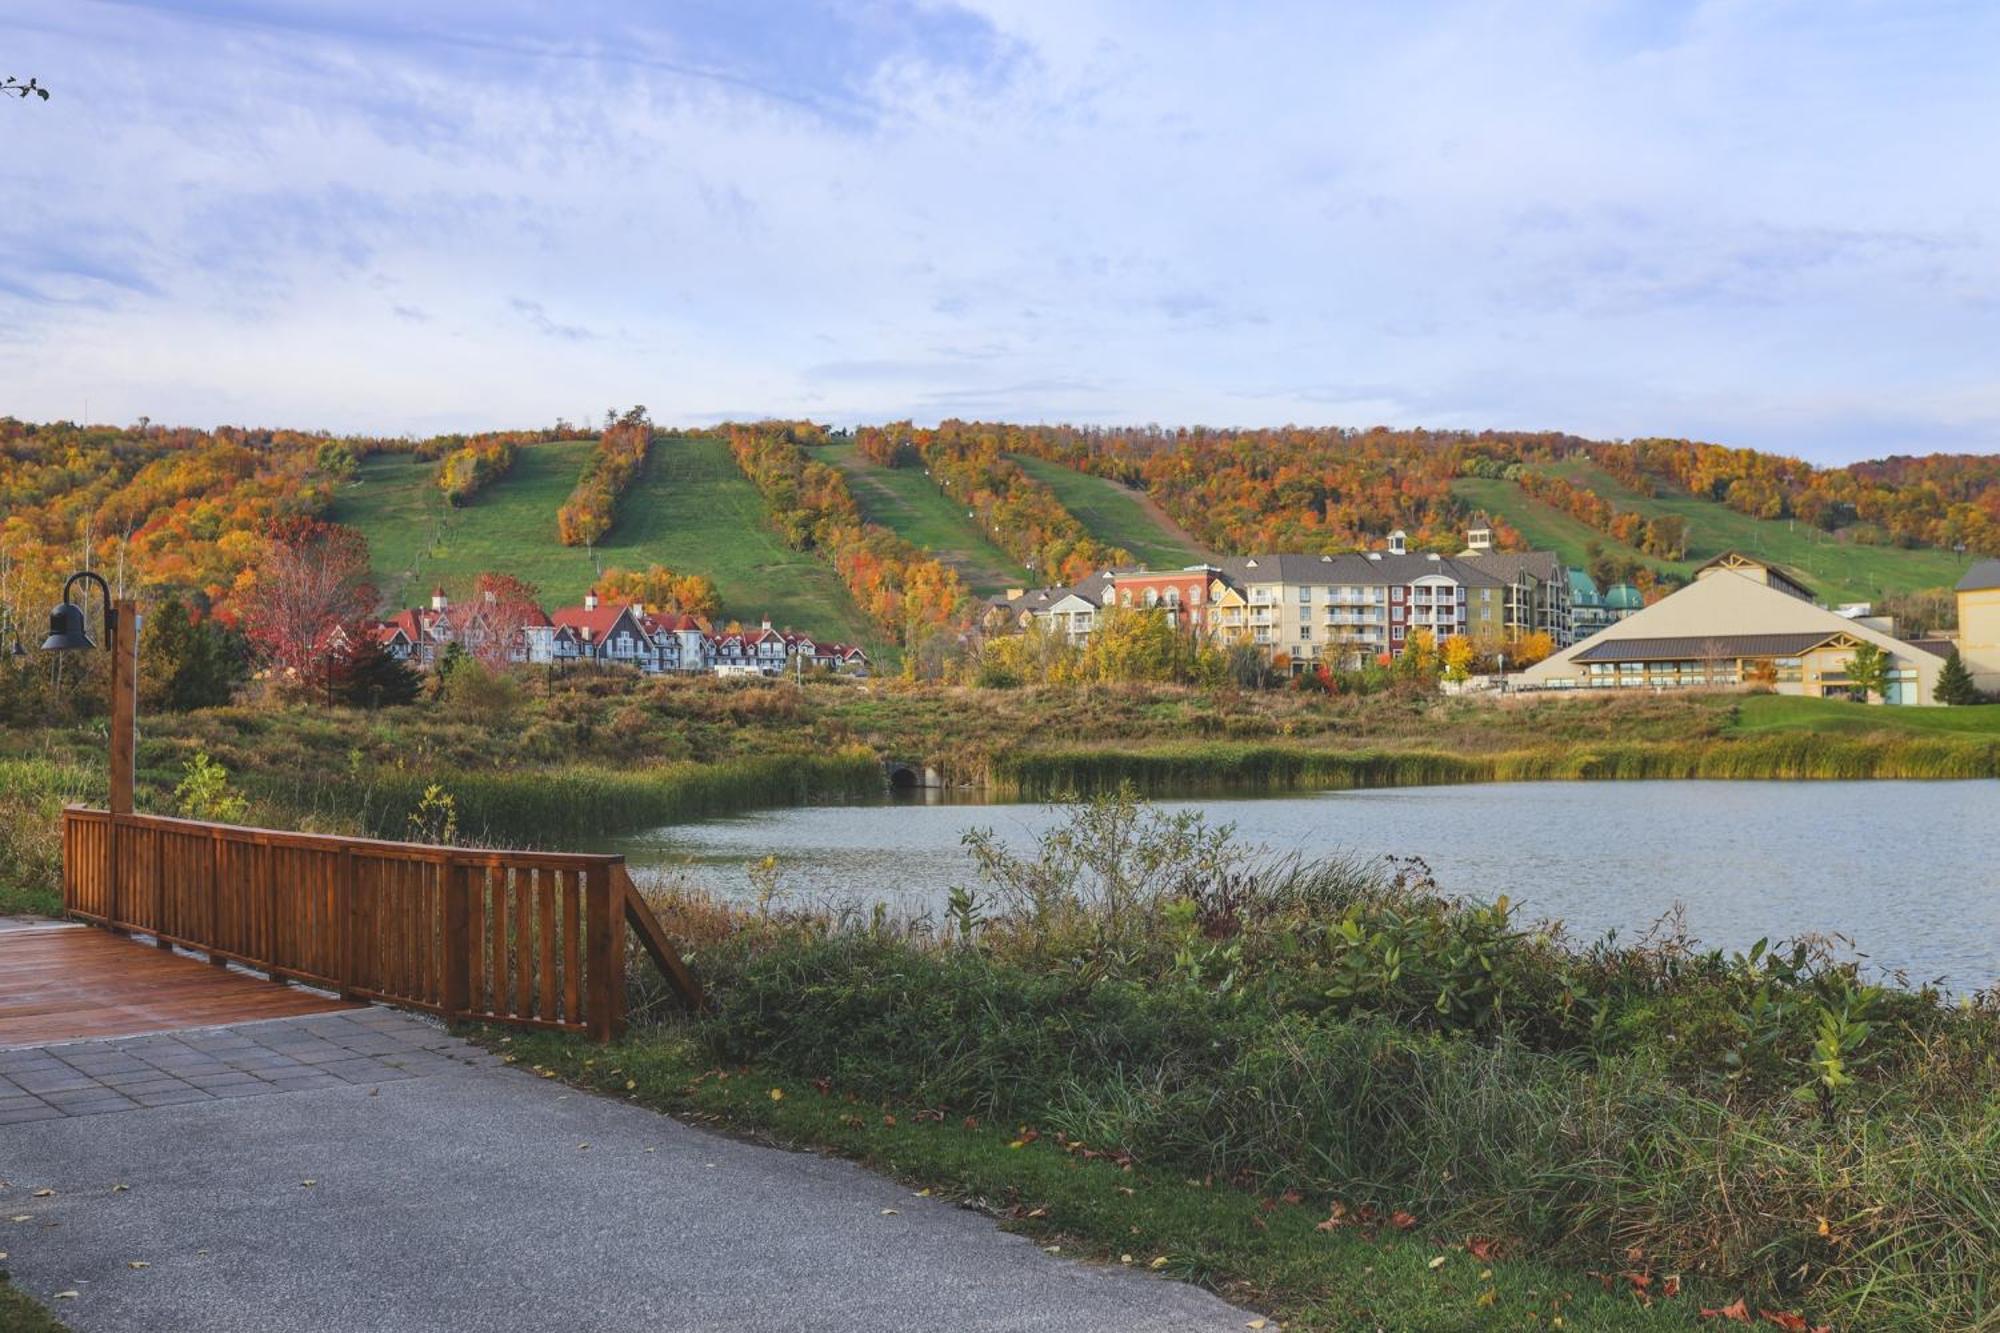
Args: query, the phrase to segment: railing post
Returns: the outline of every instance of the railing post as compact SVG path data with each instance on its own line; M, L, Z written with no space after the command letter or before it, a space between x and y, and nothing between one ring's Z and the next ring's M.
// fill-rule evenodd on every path
M221 918L219 902L223 877L223 841L221 827L215 826L210 829L210 873L208 880L206 945L210 964L222 969L227 967L227 959L218 952L221 947Z
M610 1042L622 1023L622 911L608 863L591 863L584 872L588 963L587 1029L592 1040Z
M361 898L356 885L354 853L351 846L342 843L335 862L333 913L338 936L339 992L344 998L353 999L360 987L363 926L361 919Z
M470 1007L468 882L466 867L448 853L440 866L442 905L442 997L443 1017L447 1023L461 1020Z

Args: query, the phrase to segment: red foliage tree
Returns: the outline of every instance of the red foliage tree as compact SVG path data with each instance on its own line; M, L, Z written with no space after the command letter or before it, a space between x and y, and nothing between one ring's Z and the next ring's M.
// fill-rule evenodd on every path
M324 671L328 658L342 655L361 642L377 594L369 579L370 558L366 539L355 529L306 517L282 520L271 529L255 583L242 600L244 632L274 668L308 682Z

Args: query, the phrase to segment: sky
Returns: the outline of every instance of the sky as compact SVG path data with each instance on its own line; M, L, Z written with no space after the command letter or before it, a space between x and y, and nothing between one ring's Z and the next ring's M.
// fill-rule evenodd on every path
M950 417L1111 424L1425 426L1699 438L1833 461L1934 450L2000 452L2000 4L1884 0L1193 3L1186 0L865 0L847 5L730 0L0 0L0 72L40 79L52 100L0 103L0 413L31 419L261 424L394 434L548 424L642 403L664 424L796 415L833 423Z

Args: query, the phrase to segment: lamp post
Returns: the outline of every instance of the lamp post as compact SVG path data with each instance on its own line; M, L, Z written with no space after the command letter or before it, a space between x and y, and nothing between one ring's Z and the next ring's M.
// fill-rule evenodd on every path
M136 736L137 651L140 621L132 599L113 599L108 583L92 570L72 574L64 584L61 602L50 613L48 634L41 646L45 652L85 651L97 647L88 635L84 608L71 598L78 583L95 585L100 595L104 618L105 646L112 656L111 704L112 722L109 762L109 873L105 909L106 924L116 926L119 920L120 865L118 844L120 819L133 813L134 775Z

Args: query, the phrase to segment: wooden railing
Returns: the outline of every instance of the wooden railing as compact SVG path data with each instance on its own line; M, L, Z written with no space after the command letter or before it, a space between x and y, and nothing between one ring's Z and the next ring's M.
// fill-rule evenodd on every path
M242 963L281 981L295 981L355 997L428 1010L446 1018L578 1031L606 1041L623 1029L627 923L684 1001L699 1006L699 987L630 880L619 856L452 848L278 831L136 814L118 816L74 805L64 811L64 906L73 917L202 951L216 964Z

